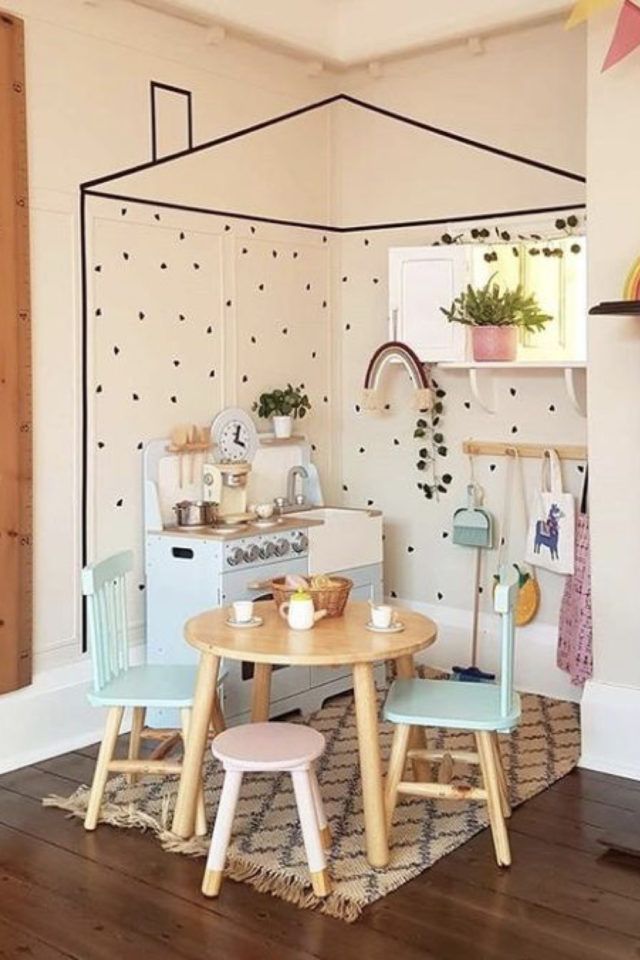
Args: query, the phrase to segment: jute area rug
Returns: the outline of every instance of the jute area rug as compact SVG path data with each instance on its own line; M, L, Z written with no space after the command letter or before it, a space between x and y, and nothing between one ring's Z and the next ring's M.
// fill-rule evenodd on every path
M333 838L329 865L335 890L326 900L316 899L311 890L289 775L246 775L237 811L226 876L305 908L314 908L347 921L356 921L363 908L420 874L487 826L486 806L480 803L401 798L394 819L391 862L386 869L373 869L366 860L354 703L349 695L331 701L308 721L326 736L327 748L317 772ZM513 807L539 793L573 769L579 757L580 734L578 709L575 704L524 694L522 723L511 736L500 738ZM116 827L152 830L167 851L203 857L209 848L207 837L183 841L169 831L177 790L176 778L146 779L130 787L123 776L116 776L108 782L100 820ZM208 822L214 818L222 778L220 769L209 753L206 765L205 788ZM474 749L473 740L467 733L431 731L429 745L457 750ZM69 798L49 797L43 801L83 818L89 790L83 785ZM454 780L474 784L476 773L474 766L457 766ZM386 763L392 736L392 725L381 724L381 749Z

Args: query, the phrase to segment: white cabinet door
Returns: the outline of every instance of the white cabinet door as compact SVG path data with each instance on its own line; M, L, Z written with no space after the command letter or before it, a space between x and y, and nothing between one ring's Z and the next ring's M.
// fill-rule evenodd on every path
M470 265L467 251L462 247L429 246L390 248L389 253L390 326L390 339L402 341L412 348L423 362L465 360L466 333L464 325L449 322L441 311L441 307L449 308L453 300L462 290L468 281Z

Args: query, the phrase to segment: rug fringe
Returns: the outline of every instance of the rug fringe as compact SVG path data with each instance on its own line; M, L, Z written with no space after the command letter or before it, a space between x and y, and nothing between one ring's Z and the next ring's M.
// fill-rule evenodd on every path
M159 835L163 830L163 825L155 818L141 810L132 803L127 806L103 802L100 808L99 822L122 828L136 828L145 831L149 830ZM89 789L82 785L69 798L64 798L57 795L50 795L42 799L43 806L54 807L67 811L69 815L81 819L85 817L88 803Z
M362 913L363 906L334 892L325 898L319 898L313 892L310 881L304 882L295 877L253 865L241 859L231 858L225 868L225 876L234 881L247 883L259 892L266 893L284 900L302 909L313 909L346 922L355 922Z

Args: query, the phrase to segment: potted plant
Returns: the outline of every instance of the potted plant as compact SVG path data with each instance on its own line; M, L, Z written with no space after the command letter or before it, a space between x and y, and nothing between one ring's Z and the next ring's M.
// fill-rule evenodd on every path
M294 387L289 383L285 388L262 393L258 400L253 403L252 410L257 411L259 418L271 419L275 436L279 438L288 438L292 435L293 420L297 418L303 418L311 408L311 404L302 384L298 387Z
M502 288L493 274L483 287L475 288L470 285L455 299L449 309L440 308L450 322L456 322L471 326L472 334L473 358L477 361L512 361L516 359L518 330L523 329L529 332L542 330L553 317L541 311L535 295L526 295L521 285L512 290Z

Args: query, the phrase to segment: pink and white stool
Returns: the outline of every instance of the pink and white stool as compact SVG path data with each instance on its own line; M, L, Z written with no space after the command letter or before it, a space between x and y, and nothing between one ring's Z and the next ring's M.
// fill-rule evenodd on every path
M301 724L265 722L233 727L218 735L212 742L212 754L223 763L225 775L202 886L204 896L215 897L220 891L234 816L244 772L291 772L294 791L314 893L319 897L327 896L332 890L324 850L330 846L331 838L323 807L313 763L325 750L325 737L317 731Z

